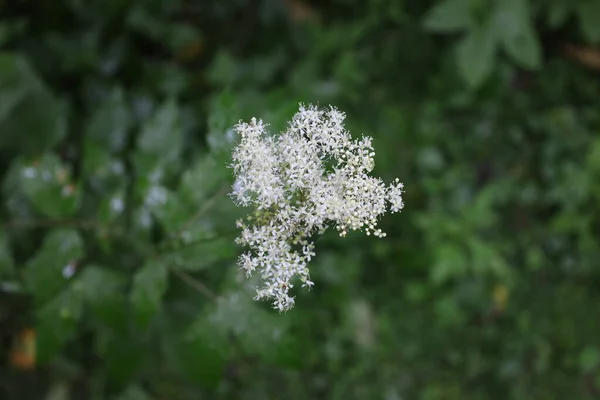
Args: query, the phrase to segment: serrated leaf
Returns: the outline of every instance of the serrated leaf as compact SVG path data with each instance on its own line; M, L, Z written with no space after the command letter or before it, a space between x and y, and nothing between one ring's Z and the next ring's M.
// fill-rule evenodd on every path
M101 145L112 152L117 152L122 150L126 144L128 132L131 125L131 113L125 100L125 96L121 88L115 88L101 106L95 112L86 126L85 137L86 141L94 142Z
M157 262L149 261L140 269L135 274L133 280L133 286L131 294L131 301L133 305L136 321L138 325L143 327L147 325L151 319L161 306L162 299L167 287L167 272L166 267L162 264Z
M67 287L69 282L63 275L64 269L70 264L75 262L83 257L84 251L83 241L77 231L69 229L57 229L47 234L41 248L31 260L27 264L24 269L24 279L26 287L34 296L39 304L43 304L54 296L63 289Z
M459 32L468 28L473 22L473 18L470 0L444 0L439 2L426 13L423 24L426 29L434 32L449 33Z
M593 1L584 1L577 4L577 14L580 20L581 29L589 41L595 44L600 41L600 2L591 0Z
M492 71L496 54L497 46L496 38L489 26L482 26L473 29L457 44L456 51L458 69L460 74L467 84L473 88L479 86L489 75Z
M36 210L46 216L56 218L63 218L71 216L77 211L80 201L80 190L78 185L71 180L71 174L69 169L61 163L57 156L46 152L41 159L32 163L21 166L20 171L21 180L20 182L23 192Z
M41 363L49 361L62 347L72 336L79 320L82 314L83 306L83 294L80 289L72 286L59 294L37 312L37 361Z

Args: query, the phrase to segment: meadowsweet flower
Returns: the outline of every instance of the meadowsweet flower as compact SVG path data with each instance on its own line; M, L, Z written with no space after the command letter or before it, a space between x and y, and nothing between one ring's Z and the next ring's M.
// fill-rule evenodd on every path
M252 207L253 211L244 220L236 221L241 232L236 242L249 248L238 260L239 267L249 276L257 272L265 283L257 290L255 299L271 299L274 308L284 312L294 306L294 298L289 292L294 286L292 282L298 277L303 287L311 288L314 284L310 279L308 265L315 253L311 236L333 226L342 237L354 229L380 237L386 236L377 226L378 219L388 210L393 213L401 211L404 205L402 198L403 184L397 179L387 187L380 178L369 176L374 167L374 153L371 137L353 139L344 127L345 114L332 107L326 110L300 105L299 111L295 114L286 130L277 136L270 135L263 121L252 118L249 123L239 122L234 129L241 138L232 155L232 167L236 178L231 196L239 206Z

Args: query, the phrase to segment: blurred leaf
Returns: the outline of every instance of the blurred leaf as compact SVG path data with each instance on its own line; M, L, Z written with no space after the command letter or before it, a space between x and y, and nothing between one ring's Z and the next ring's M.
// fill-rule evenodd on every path
M41 305L45 303L63 289L67 287L69 283L67 279L63 276L63 271L70 263L75 262L84 256L84 248L83 241L77 231L68 229L56 229L47 234L41 247L32 259L30 259L24 269L24 280L27 288L35 296L37 304Z
M583 350L582 350L579 357L579 361L580 367L584 372L588 373L600 366L600 350L596 347L592 346L588 346Z
M494 29L498 34L504 49L520 66L527 68L539 68L541 64L541 51L540 44L533 27L531 17L527 0L508 0L506 1L498 2L494 14Z
M438 1L436 5L431 8L426 14L423 23L425 28L431 31L445 33L451 33L463 31L470 27L473 22L471 0L444 0Z
M135 273L133 280L133 286L131 294L131 300L135 315L135 320L138 325L142 327L147 326L151 319L161 306L163 296L167 288L167 270L162 264L153 261L149 261Z
M0 136L0 148L17 149L31 154L52 147L66 136L66 111L65 104L55 97L46 87L24 58L15 54L5 53L0 53L0 129L4 132Z
M219 384L231 352L231 346L228 336L214 330L207 324L203 326L197 322L192 328L182 332L172 331L167 337L167 355L184 376L192 382L208 389L215 389Z
M547 17L548 23L551 28L557 28L565 23L571 11L572 4L565 2L558 1L548 6L548 12Z
M104 370L109 382L113 385L119 387L125 386L133 380L143 366L149 356L148 349L142 339L138 337L132 337L130 333L106 330L102 330L97 336L96 351L105 361Z
M181 128L180 113L177 103L172 98L163 103L150 119L145 123L137 142L138 147L141 152L155 156L163 162L171 162L177 160L183 145L183 133Z
M210 309L206 321L209 327L224 336L234 334L247 353L260 355L268 357L272 348L284 337L286 329L286 320L272 310L261 307L259 303L255 302L249 294L242 291L233 291L222 294L218 300L216 305Z
M504 43L504 47L508 54L519 64L523 67L535 69L539 68L541 65L541 49L539 41L531 28L523 30L518 36L513 36L508 40L505 36Z
M485 275L490 274L498 279L507 278L510 272L510 268L501 255L493 246L475 238L470 240L468 244L472 259L472 264L473 272L478 275Z
M476 27L469 31L463 39L458 44L456 48L458 68L462 77L470 87L477 87L489 76L492 71L496 54L497 44L493 31L488 27Z
M208 124L208 128L207 141L212 154L217 161L229 161L230 157L230 153L237 139L236 134L232 127L239 122L240 114L240 107L233 92L223 91L213 99L210 109Z
M457 277L464 276L468 271L467 261L464 252L458 246L450 244L437 245L436 252L436 261L431 270L431 278L432 282L438 285L443 284Z
M5 231L0 228L0 278L6 278L12 275L14 271L14 262L10 250L7 236Z
M37 359L39 363L44 363L50 360L75 333L77 324L82 314L83 304L83 293L81 289L75 286L71 286L62 292L55 298L40 309L37 314Z
M176 23L174 24L170 24L167 34L166 40L170 48L174 54L182 54L181 52L188 46L195 44L196 46L200 46L201 40L201 33L195 25L183 23Z
M188 208L184 206L179 196L164 187L158 186L152 186L148 191L144 201L149 211L153 214L166 230L168 232L172 232L176 230L176 228L189 219L190 215Z
M46 152L39 161L38 160L28 165L22 165L20 173L21 178L21 184L23 191L29 200L39 212L48 217L63 218L71 216L77 211L80 201L80 190L78 185L71 180L71 174L69 169L61 163L57 156Z
M581 29L590 42L596 44L600 41L600 3L596 1L583 1L576 4L576 10L580 21Z
M596 174L600 174L600 138L595 138L592 142L590 146L589 152L586 161L587 165L591 171L595 172Z
M230 52L221 50L217 53L207 74L211 83L227 88L238 81L240 72L239 69L239 65Z
M141 388L138 385L132 384L119 396L118 396L116 400L151 400L152 398Z
M218 163L213 156L204 156L199 159L194 166L183 173L182 179L178 191L181 195L188 203L193 204L197 207L202 207L202 202L213 196L223 187L225 182L231 180L231 170L224 164ZM225 193L222 198L225 199Z
M115 191L114 193L108 193L105 199L101 201L98 212L98 221L105 224L109 224L119 217L125 212L125 208L126 194L124 189Z
M126 282L126 277L123 273L119 273L106 268L94 265L86 265L77 278L77 285L80 285L85 301L93 306L99 305L111 299L115 294L120 292L125 286Z
M190 271L198 271L215 265L220 261L234 259L238 249L231 237L215 238L209 238L203 239L197 239L197 243L192 243L181 246L165 256L171 265Z
M94 113L86 126L85 139L87 143L101 144L103 149L107 149L111 152L116 152L120 151L125 147L127 139L128 131L131 125L131 116L125 98L125 94L121 88L114 88L108 97ZM90 157L85 157L86 161Z

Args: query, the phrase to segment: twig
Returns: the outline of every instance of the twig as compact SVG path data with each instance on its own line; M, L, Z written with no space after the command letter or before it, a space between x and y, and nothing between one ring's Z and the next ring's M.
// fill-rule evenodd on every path
M199 292L211 300L216 302L218 300L218 296L216 294L200 281L194 278L187 273L179 269L173 267L169 269L171 269L180 279Z
M85 219L59 219L49 218L47 219L18 219L6 221L2 225L6 228L49 227L75 227L83 229L99 229L103 227L98 221Z
M11 228L28 227L32 228L39 227L74 227L82 229L93 229L104 230L111 236L120 238L129 241L131 245L146 256L150 257L163 264L183 281L214 302L219 297L205 285L185 272L174 267L164 260L155 247L135 239L134 237L126 234L120 229L103 225L98 221L94 220L72 219L32 219L28 220L24 219L22 220L13 220L3 223L4 227ZM203 214L199 212L198 215Z

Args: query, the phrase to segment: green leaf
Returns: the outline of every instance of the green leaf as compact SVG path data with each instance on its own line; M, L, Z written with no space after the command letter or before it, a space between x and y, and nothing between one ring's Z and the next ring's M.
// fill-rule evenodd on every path
M459 32L469 28L473 22L473 18L471 4L470 0L445 0L438 3L426 13L423 24L426 29L434 32L449 33Z
M583 32L589 41L594 44L598 43L600 40L600 2L596 1L583 1L577 4L577 13L580 20L581 28Z
M55 145L64 138L67 132L66 127L67 108L66 104L52 94L27 61L20 56L8 53L0 53L0 129L2 133L0 137L0 149L4 148L21 150L30 154L38 153Z
M586 163L590 171L592 171L596 174L600 174L600 138L595 138L590 144L588 151L588 154L586 158Z
M125 146L127 141L128 131L131 125L131 113L125 100L125 96L121 88L115 88L104 102L95 112L86 126L85 137L86 141L90 141L102 145L102 147L113 152L121 151Z
M115 220L123 214L125 210L126 192L125 187L120 189L116 190L112 193L107 193L105 198L101 200L98 211L98 215L97 220L105 224L109 224Z
M13 275L14 270L14 262L9 247L8 243L8 239L5 231L0 228L0 278L5 278Z
M168 232L173 232L179 226L189 219L191 215L190 211L184 205L180 199L181 198L171 191L161 186L151 186L147 192L144 202L149 211L153 214L166 230Z
M72 286L62 292L50 302L48 303L37 312L37 361L43 363L50 360L74 334L78 322L82 314L83 306L83 293L80 287Z
M47 234L41 248L32 259L28 262L23 271L25 284L27 288L34 296L38 304L42 304L49 300L62 290L67 287L69 282L67 278L63 273L67 267L75 265L78 260L83 257L84 251L83 241L77 231L69 229L57 229Z
M456 245L452 244L441 244L436 247L435 256L436 254L436 261L431 271L430 276L432 282L438 285L443 284L452 279L458 276L462 276L466 274L468 270L468 263L463 251Z
M505 36L503 39L504 49L517 63L523 67L533 69L538 69L541 65L541 49L539 41L532 28L530 27L521 31L519 35L514 35L509 38Z
M478 275L490 275L500 279L505 279L509 277L510 273L510 268L498 250L491 244L479 239L473 239L468 241L468 245L471 255L472 271Z
M194 324L193 328L182 331L169 330L165 336L165 343L166 355L170 362L189 380L206 388L213 389L217 387L220 381L231 352L231 344L228 340L229 336L212 329L208 321L203 317Z
M71 180L71 174L69 169L61 163L57 156L53 154L45 153L41 159L32 163L21 166L20 171L21 180L20 182L24 193L36 210L46 216L56 218L63 218L71 216L77 211L80 203L80 190L78 185Z
M162 298L167 288L167 271L164 265L157 262L149 261L140 269L136 273L133 279L133 286L131 294L131 301L133 305L136 322L139 326L143 327L147 326L151 319L161 307Z
M198 207L202 207L202 203L215 194L227 184L228 180L231 180L231 171L226 165L216 161L214 157L208 155L200 158L198 162L191 168L184 172L178 191L187 202ZM225 194L223 194L223 200L225 200Z
M104 368L108 381L113 385L122 387L129 383L137 375L147 359L149 355L148 347L145 344L137 335L126 332L105 329L97 333L96 352L105 361Z
M282 340L286 330L288 321L283 316L272 310L261 307L261 304L252 299L252 294L241 290L232 290L221 295L216 304L208 309L208 324L204 329L211 329L224 335L233 334L248 354L255 354L264 357L268 357L272 348ZM201 327L197 324L196 328Z
M93 265L86 265L74 284L82 290L84 301L90 312L91 321L105 327L109 327L118 332L127 332L128 318L127 312L128 308L127 299L125 295L125 287L127 283L127 276L123 273L108 269L109 268Z
M235 243L230 237L217 238L212 238L200 239L195 243L188 244L176 249L164 257L169 261L172 266L190 271L198 271L215 265L221 261L234 260L237 250Z
M149 396L147 392L145 392L142 388L135 384L132 384L120 395L115 400L152 400L152 397Z
M110 299L116 294L121 292L127 282L126 277L123 273L118 273L107 268L95 265L86 265L77 278L76 282L81 288L86 302L91 305L95 305L100 304Z
M211 153L218 162L229 162L231 151L237 140L237 136L232 127L239 122L241 107L235 94L229 91L223 91L212 100L209 111L207 140Z
M143 153L152 155L158 158L163 162L168 162L177 160L182 149L183 141L183 132L181 126L181 120L179 108L175 100L171 99L165 101L148 121L144 125L137 143L139 150Z
M25 100L30 89L27 85L30 79L33 80L37 78L32 75L31 77L25 76L20 76L19 71L19 67L24 67L27 74L33 74L28 65L19 56L6 54L0 54L0 124L11 116L18 104ZM1 145L4 138L1 138L0 143Z
M547 19L548 23L551 28L557 28L564 24L569 16L572 10L572 4L561 2L559 1L549 5L547 13Z
M497 42L493 33L489 26L482 26L473 29L458 43L456 49L457 61L459 72L468 85L473 88L478 87L489 76L492 71L497 49Z
M586 373L589 373L597 368L600 364L600 351L597 347L593 346L586 346L581 352L579 358L579 364L582 371Z
M509 0L498 2L493 16L494 20L494 29L502 43L504 49L507 53L516 63L525 68L535 69L540 67L541 61L541 49L539 41L536 35L532 24L531 15L527 0Z

